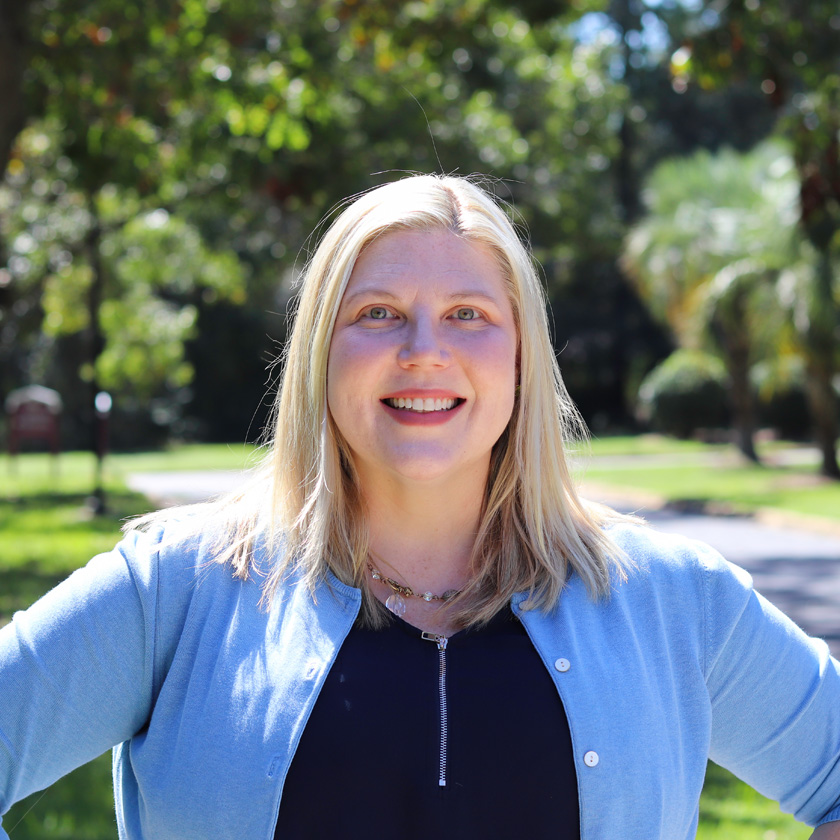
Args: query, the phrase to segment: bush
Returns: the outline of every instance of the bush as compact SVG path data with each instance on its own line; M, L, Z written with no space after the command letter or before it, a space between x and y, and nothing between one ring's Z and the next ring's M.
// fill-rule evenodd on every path
M808 440L811 434L811 420L806 391L804 364L801 359L785 357L759 363L752 370L752 381L759 398L759 418L761 426L773 428L781 438L794 440Z
M644 379L639 387L637 408L639 419L659 431L684 438L689 437L695 430L725 427L728 423L727 375L724 366L717 358L698 351L677 350L650 372Z

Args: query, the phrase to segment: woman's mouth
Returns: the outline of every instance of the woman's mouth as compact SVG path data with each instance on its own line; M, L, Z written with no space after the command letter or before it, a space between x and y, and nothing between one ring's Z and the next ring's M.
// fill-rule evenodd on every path
M382 401L390 407L396 409L405 410L417 413L424 413L448 411L465 401L460 398L387 398Z

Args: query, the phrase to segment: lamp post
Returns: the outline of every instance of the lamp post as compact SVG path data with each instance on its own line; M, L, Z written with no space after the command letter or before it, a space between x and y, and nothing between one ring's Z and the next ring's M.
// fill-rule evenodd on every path
M99 515L104 513L106 509L105 494L103 483L103 470L104 460L108 450L109 428L109 419L112 406L112 399L109 393L101 391L96 394L94 401L95 413L95 438L96 446L95 487L90 502L90 507L94 514Z

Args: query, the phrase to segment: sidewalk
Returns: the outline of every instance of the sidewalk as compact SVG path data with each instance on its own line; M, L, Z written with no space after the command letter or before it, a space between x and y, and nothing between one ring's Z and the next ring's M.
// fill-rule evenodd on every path
M167 507L179 504L187 504L201 502L220 494L235 490L244 482L245 473L237 470L199 470L179 472L153 472L133 473L126 476L126 484L130 489L143 494L159 507Z

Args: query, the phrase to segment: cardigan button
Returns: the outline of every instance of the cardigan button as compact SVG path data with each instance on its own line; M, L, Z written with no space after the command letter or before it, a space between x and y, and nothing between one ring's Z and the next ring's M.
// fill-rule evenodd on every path
M562 658L558 658L554 663L556 670L562 673L569 671L571 666L569 660Z
M587 751L584 756L584 763L589 767L594 767L598 764L600 759L598 754L594 751Z

